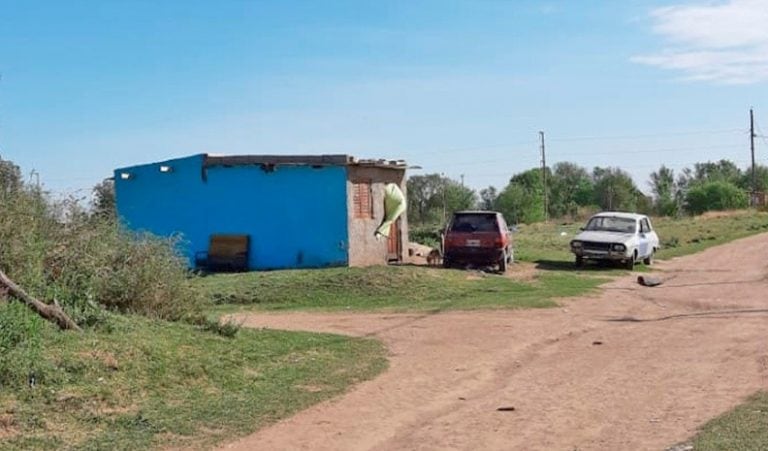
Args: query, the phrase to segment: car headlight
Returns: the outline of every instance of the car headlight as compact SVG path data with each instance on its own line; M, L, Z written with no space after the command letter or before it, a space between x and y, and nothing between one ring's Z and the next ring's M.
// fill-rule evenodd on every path
M572 240L570 244L572 248L581 248L582 246L582 242L580 241L574 240L573 242Z
M612 250L615 251L623 252L626 250L626 246L623 244L613 244L612 246Z

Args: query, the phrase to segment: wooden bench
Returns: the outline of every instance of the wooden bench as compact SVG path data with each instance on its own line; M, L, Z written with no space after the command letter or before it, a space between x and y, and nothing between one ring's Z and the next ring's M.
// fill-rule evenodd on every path
M217 272L234 271L247 271L249 268L248 264L249 256L249 235L211 235L207 252L201 252L196 255L195 262L197 268L209 271Z

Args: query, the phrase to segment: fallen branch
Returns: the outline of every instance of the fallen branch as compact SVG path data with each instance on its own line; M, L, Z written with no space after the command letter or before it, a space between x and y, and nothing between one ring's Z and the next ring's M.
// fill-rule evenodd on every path
M57 303L53 305L46 304L36 299L28 294L20 287L16 284L0 269L0 291L7 290L8 294L24 303L44 318L55 323L62 329L67 329L81 331L80 327L65 313Z

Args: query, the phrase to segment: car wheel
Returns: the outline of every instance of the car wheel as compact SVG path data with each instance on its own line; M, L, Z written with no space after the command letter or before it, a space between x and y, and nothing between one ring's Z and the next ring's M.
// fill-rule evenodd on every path
M584 265L584 260L582 256L576 256L575 259L575 266L579 268L583 267Z
M443 258L443 268L450 269L452 266L452 261L447 258Z
M643 263L647 266L649 266L653 264L654 258L655 250L652 250L650 254L645 258L643 259Z
M634 252L631 257L626 260L625 264L625 268L628 270L632 271L634 268L636 257L636 252Z
M507 271L508 265L508 255L506 250L504 250L498 264L500 273L504 273Z

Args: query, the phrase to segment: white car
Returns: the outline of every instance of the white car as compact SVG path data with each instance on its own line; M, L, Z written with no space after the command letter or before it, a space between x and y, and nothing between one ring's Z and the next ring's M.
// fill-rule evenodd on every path
M575 255L576 266L582 266L585 259L617 261L622 263L626 268L631 270L636 262L642 260L647 265L651 265L655 253L659 248L659 239L648 217L644 215L620 212L602 212L591 217L586 226L582 230L570 243L571 250Z

